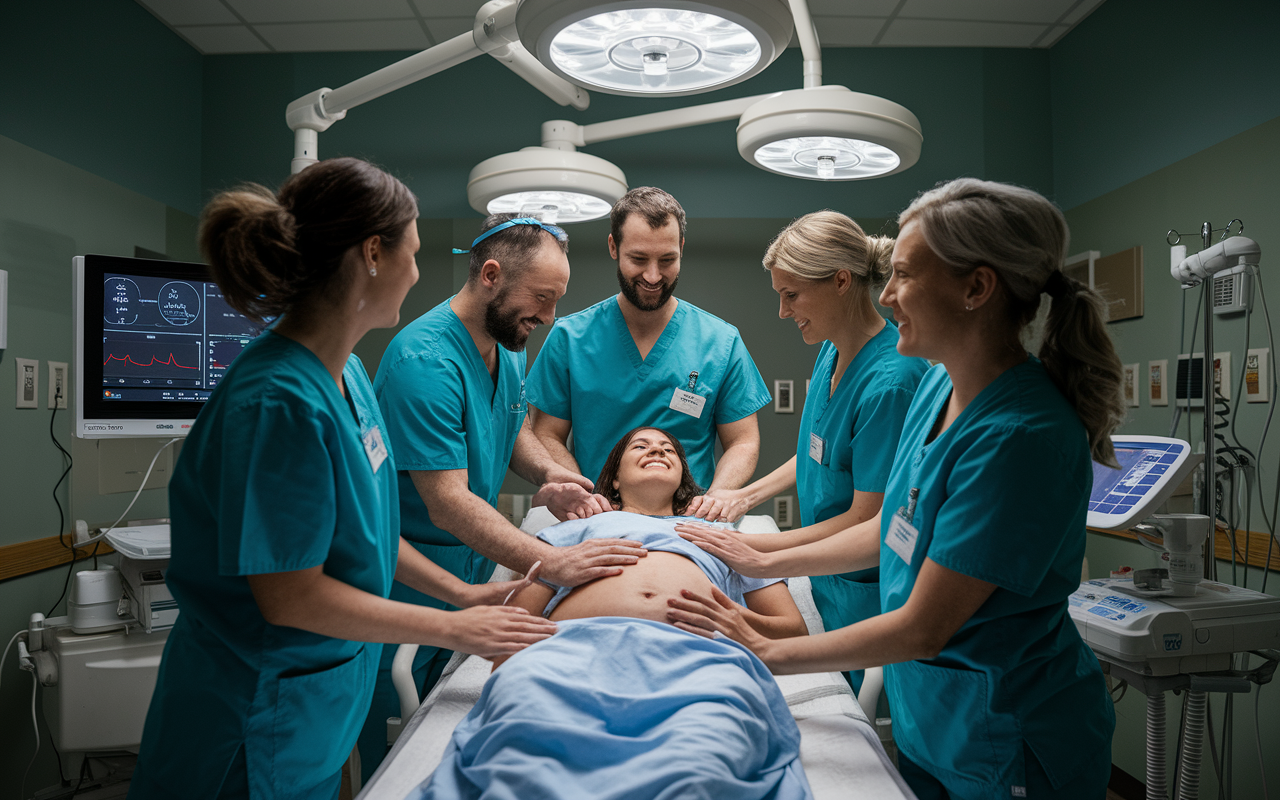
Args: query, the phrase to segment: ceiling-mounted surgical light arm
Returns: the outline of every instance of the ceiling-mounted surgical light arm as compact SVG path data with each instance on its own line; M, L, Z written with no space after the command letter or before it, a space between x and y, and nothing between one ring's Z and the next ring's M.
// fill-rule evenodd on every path
M542 123L542 147L565 150L605 141L737 119L748 108L758 101L773 95L765 94L653 113L604 122L582 125L566 120L552 120Z
M822 73L821 50L816 30L808 9L806 0L788 0L792 12L796 35L799 41L803 58L803 88L814 88L822 85Z
M491 0L479 9L472 30L335 89L319 89L290 103L286 111L286 121L295 134L295 151L291 172L296 173L318 160L318 134L345 116L347 110L486 53L494 57L560 105L571 105L580 110L587 108L590 99L587 92L554 74L539 62L520 44L515 28L516 0Z

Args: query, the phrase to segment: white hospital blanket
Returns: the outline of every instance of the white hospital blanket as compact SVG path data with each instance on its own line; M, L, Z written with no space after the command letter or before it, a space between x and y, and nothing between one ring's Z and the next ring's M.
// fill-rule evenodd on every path
M801 733L800 757L816 800L850 800L864 798L915 800L913 795L887 757L874 729L855 699L846 681L838 672L775 676ZM487 659L458 653L452 658L440 680L408 723L394 747L359 795L360 800L402 800L418 787L438 765L454 729L477 701L492 669ZM788 584L812 634L823 632L821 620L813 603L808 578L792 578ZM746 532L776 531L772 518L747 517L740 528ZM530 533L548 522L537 514L545 509L534 509L521 527ZM513 573L499 566L491 580L510 580Z

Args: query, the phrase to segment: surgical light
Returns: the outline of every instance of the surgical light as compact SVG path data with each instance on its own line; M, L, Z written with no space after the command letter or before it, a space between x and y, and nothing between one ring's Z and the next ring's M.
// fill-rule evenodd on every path
M787 46L793 31L792 15L784 0L620 0L602 3L597 0L522 0L515 20L521 41L549 70L580 86L620 95L687 95L711 90L746 80L768 66Z
M543 147L526 147L519 151L495 156L480 163L471 172L467 185L468 201L472 208L483 214L510 212L536 217L550 224L566 224L604 217L627 190L625 175L619 168L604 159L581 152Z
M919 159L923 138L919 121L908 109L884 98L853 92L842 86L819 86L782 92L759 101L742 113L737 134L738 149L743 158L760 168L783 175L816 180L855 180L889 175L909 168Z

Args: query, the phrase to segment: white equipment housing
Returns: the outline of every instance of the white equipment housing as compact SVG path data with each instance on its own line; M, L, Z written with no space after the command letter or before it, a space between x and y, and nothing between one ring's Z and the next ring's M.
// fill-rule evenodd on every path
M1248 589L1207 581L1200 583L1196 595L1189 597L1161 597L1157 599L1136 596L1131 578L1088 580L1069 599L1071 615L1082 637L1095 652L1132 665L1142 665L1142 672L1156 677L1231 669L1231 654L1243 651L1280 648L1280 599Z

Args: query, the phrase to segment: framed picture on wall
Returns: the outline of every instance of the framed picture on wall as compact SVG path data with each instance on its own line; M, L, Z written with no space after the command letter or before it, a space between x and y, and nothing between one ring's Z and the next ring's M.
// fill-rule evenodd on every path
M1124 365L1123 395L1126 406L1137 407L1140 405L1138 393L1140 363Z
M1151 406L1165 406L1169 405L1168 390L1168 359L1150 361L1148 365L1148 378L1149 402Z

